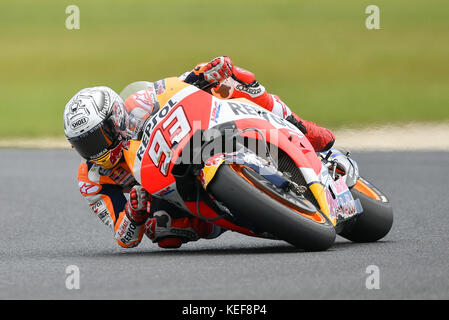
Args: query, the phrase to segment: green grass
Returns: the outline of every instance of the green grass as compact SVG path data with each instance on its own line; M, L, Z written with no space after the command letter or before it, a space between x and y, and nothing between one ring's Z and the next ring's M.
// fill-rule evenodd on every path
M259 0L214 2L206 1L113 1L7 0L0 3L0 137L23 136L63 136L62 115L65 104L74 93L84 87L96 85L108 85L119 92L129 81L154 80L179 74L190 69L197 63L224 54L230 56L235 63L256 73L257 79L271 92L278 94L299 115L329 127L356 126L389 122L449 120L449 2L444 0L413 1L397 0L364 1L360 0L344 0L265 1ZM81 13L81 29L70 31L65 28L65 7L71 4L79 5ZM373 3L380 7L381 30L366 30L365 25L365 7Z

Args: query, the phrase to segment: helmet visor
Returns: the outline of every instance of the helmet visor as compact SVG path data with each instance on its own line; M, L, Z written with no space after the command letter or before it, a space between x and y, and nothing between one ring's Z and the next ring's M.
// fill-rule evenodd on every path
M114 147L109 150L103 155L97 158L90 160L96 164L101 166L106 169L110 169L115 166L122 156L123 142L119 142L117 146Z
M69 139L68 140L81 156L87 160L91 160L100 157L106 153L111 147L113 143L113 139L108 134L109 130L106 128L105 121L97 126L78 137Z

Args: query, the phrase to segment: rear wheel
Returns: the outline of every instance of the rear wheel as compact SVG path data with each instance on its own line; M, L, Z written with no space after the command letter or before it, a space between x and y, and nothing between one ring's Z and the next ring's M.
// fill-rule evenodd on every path
M381 239L387 235L391 228L393 223L393 209L387 198L378 190L368 182L360 177L356 184L351 191L354 199L359 199L363 208L363 212L352 220L347 222L347 224L339 234L345 238L354 242L374 242Z
M306 198L301 199L278 188L248 167L234 164L222 164L218 170L208 188L215 198L229 208L232 213L248 223L259 231L266 232L299 248L309 251L319 251L328 249L334 243L336 235L335 229L326 216L315 209L307 211L307 205L310 209L311 203Z

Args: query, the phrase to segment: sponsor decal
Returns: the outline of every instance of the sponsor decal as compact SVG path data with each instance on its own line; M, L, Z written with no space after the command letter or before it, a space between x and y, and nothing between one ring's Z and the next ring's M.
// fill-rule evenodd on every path
M97 165L101 167L112 168L119 161L122 156L123 142L120 142L117 146L112 149L107 151L106 153L101 156L97 158L93 158L91 161Z
M120 226L119 230L117 232L118 236L121 237L125 234L126 230L126 229L128 226L130 222L128 219L123 219L123 221L121 225Z
M252 96L256 96L261 94L262 93L262 89L260 86L258 87L253 88L248 86L245 86L241 84L239 84L236 86L236 90L238 90L247 93Z
M95 154L90 157L91 161L94 159L100 158L101 157L105 155L108 151L107 147L106 149L105 147L104 149L96 154Z
M336 218L340 217L346 219L358 213L357 207L356 203L351 194L348 188L344 182L342 177L329 187L333 189L333 193L326 188L326 198L329 205L331 217Z
M338 201L335 199L333 197L329 189L327 187L326 190L326 199L329 206L331 220L336 219L337 219L340 208L339 209Z
M84 196L85 196L97 193L100 189L101 187L98 185L88 182L84 182L80 181L79 183L80 193Z
M206 189L208 185L212 180L221 164L225 161L224 159L224 155L222 154L217 154L209 159L205 164L203 168L200 173L200 181L204 189Z
M107 226L113 227L113 222L111 217L110 216L108 211L106 210L103 211L98 213L98 216L103 223Z
M134 237L136 233L137 228L135 224L131 222L127 219L123 219L123 221L117 233L122 243L126 244L135 239Z
M110 176L109 176L112 180L118 184L124 184L124 181L129 179L127 179L131 174L131 173L127 171L127 170L120 166L113 170L112 172Z
M348 191L348 188L344 181L342 177L341 177L334 183L333 187L334 186L336 194L340 194L345 192Z
M145 151L148 145L151 134L153 130L165 117L169 112L177 103L177 101L170 99L164 107L157 113L147 121L143 130L144 134L143 133L141 144L136 154L139 160L141 161L143 157Z
M71 124L72 129L74 130L79 127L82 126L86 125L88 121L88 118L86 117L82 117Z
M157 193L156 192L156 196L161 197L163 197L175 191L175 189L173 189L169 186L165 188Z
M239 116L244 115L246 116L251 115L268 121L278 126L279 126L296 130L298 129L292 124L291 124L286 120L280 117L275 114L261 109L255 106L247 104L234 102L228 102L227 103L234 115Z
M340 209L339 211L339 215L343 218L348 218L356 214L357 212L357 208L352 196L348 189L348 191L344 193L337 196L337 200L339 204Z
M111 150L110 155L110 160L111 164L115 165L121 157L122 156L123 142L120 142L118 146Z
M163 93L166 89L165 80L163 79L158 81L157 81L153 83L155 90L156 94L159 95Z
M221 105L221 104L216 101L214 103L214 108L212 109L210 121L212 121L216 123L220 113Z
M131 174L129 174L121 183L121 185L125 187L129 187L135 184L136 182L136 181L133 175Z
M91 209L94 214L99 214L99 212L106 210L106 205L104 201L105 200L99 200L90 206Z
M96 164L93 165L97 167L98 167L98 172L101 176L105 176L109 175L112 171L112 169L107 169L103 167Z

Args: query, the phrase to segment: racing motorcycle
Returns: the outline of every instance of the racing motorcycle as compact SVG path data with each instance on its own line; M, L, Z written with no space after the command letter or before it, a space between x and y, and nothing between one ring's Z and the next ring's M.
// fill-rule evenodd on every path
M308 140L298 128L284 119L244 99L223 100L175 78L167 78L158 82L156 93L160 106L143 124L140 136L133 139L125 153L125 158L137 181L152 195L166 200L196 217L236 232L251 236L283 240L299 248L309 251L325 250L332 246L337 234L354 242L374 242L384 237L392 227L393 211L389 201L385 195L359 174L358 166L349 154L333 148L327 152L317 154ZM128 86L121 94L125 100L130 94L153 84L139 81Z

